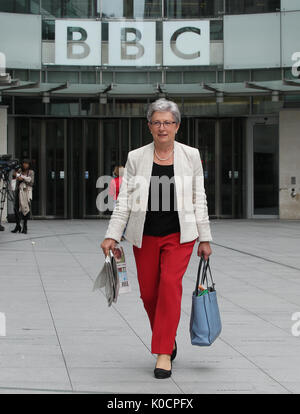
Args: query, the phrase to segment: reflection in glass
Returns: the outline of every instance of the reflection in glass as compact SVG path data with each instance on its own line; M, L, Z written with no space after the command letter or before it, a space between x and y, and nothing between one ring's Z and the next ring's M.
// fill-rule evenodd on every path
M196 18L206 16L212 16L219 17L219 12L223 12L223 0L211 0L207 1L191 0L179 0L181 1L173 0L165 0L165 17L172 18Z
M128 1L120 0L115 0L113 1L109 0L102 0L102 17L109 18L118 18L122 17L129 18L152 18L161 17L161 8L162 10L161 0L126 0Z
M55 21L54 19L50 20L44 20L43 18L42 23L42 40L55 40Z
M97 0L42 0L42 14L51 16L56 17L84 18L93 17L97 15Z
M162 9L161 0L147 0L143 1L139 0L134 0L134 17L137 18L150 18L161 17L161 13Z
M198 99L200 98L185 98L184 101L184 115L189 116L198 116L196 117L203 116L217 116L217 106L216 99L214 98L201 98L201 100Z
M223 103L219 103L218 106L219 110L219 114L223 116L228 115L235 115L233 116L242 115L246 115L249 113L250 107L250 101L248 97L225 97Z
M57 99L52 98L49 105L49 115L70 116L74 116L79 115L79 103L78 99L74 98L72 99L64 98L63 100Z
M260 1L254 0L226 0L226 12L229 14L244 14L259 13L274 12L278 9L280 9L280 0L258 0Z
M1 0L0 3L0 12L19 13L26 13L39 14L40 12L40 1L38 0Z
M211 20L210 23L210 39L213 40L223 40L223 20Z
M145 99L138 99L130 98L132 99L124 98L116 98L115 101L114 114L118 116L145 116L146 111L147 107L147 104Z
M115 1L107 0L102 0L102 17L109 18L126 17L130 17L128 16L124 16L123 5L123 0L113 0Z

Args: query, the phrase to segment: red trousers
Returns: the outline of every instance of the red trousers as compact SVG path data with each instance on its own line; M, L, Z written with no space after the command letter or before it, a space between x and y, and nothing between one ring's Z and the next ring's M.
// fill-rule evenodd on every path
M171 354L173 349L176 334L181 312L182 284L182 279L188 265L196 239L190 242L180 244L180 232L160 237L156 236L143 235L142 244L141 249L133 245L133 250L136 263L138 280L140 289L140 295L149 318L152 331L151 353L155 354Z

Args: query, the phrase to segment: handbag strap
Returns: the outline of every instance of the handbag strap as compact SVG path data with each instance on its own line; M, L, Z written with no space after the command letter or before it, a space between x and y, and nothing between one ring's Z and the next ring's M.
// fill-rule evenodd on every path
M198 287L200 282L200 276L201 270L203 263L204 259L203 256L201 256L200 261L198 267L196 283L194 294L197 295L198 291Z
M209 257L206 263L205 272L203 272L203 279L201 280L201 284L204 284L206 278L206 282L208 288L208 274L207 269L208 269L211 282L212 289L215 290L215 284L213 279L211 270L209 262Z
M208 284L207 269L208 269L212 285L213 291L214 289L215 283L214 283L210 267L209 262L209 258L205 261L203 256L201 256L200 261L198 267L197 277L195 289L194 294L197 295L200 282L200 278L201 270L202 268L201 283L203 286L206 280L207 289L208 288ZM202 267L203 265L203 269Z

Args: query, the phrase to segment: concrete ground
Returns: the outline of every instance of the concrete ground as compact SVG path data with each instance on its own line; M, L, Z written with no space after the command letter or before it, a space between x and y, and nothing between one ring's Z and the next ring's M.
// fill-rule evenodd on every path
M251 221L230 220L212 221L213 251L211 266L215 279L223 325L222 334L211 347L201 348L190 345L189 322L191 299L198 263L196 246L183 282L184 289L181 318L178 330L178 355L173 365L173 376L166 380L157 380L152 376L156 357L150 353L150 326L139 295L132 248L128 242L123 242L132 292L122 295L112 307L108 307L102 292L92 292L93 281L102 265L104 257L99 247L108 223L104 220L55 221L30 221L28 235L9 233L13 225L6 225L6 231L0 234L0 311L6 315L6 336L0 337L0 393L66 393L70 392L125 393L300 393L300 336L292 335L300 331L292 317L297 312L300 320L300 222L267 220Z

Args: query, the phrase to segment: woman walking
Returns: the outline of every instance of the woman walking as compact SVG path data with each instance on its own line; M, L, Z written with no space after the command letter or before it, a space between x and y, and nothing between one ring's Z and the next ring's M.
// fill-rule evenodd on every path
M148 316L152 332L151 353L158 354L154 374L156 378L169 378L172 372L172 363L177 353L177 344L175 339L181 311L182 279L188 265L195 243L199 241L197 254L207 259L212 252L210 247L211 235L203 177L203 171L199 150L176 141L176 134L180 126L181 116L176 102L160 99L150 105L147 115L149 127L154 140L149 144L129 152L122 184L116 206L113 212L101 247L105 255L114 250L115 244L119 242L126 224L125 239L132 243L136 266L141 298Z
M30 160L24 159L19 170L14 172L12 177L16 179L16 184L14 205L14 209L16 224L16 226L12 233L23 232L21 233L27 234L27 222L30 216L30 212L32 197L32 190L34 183L34 171L30 169ZM21 221L23 218L23 228L21 228Z

